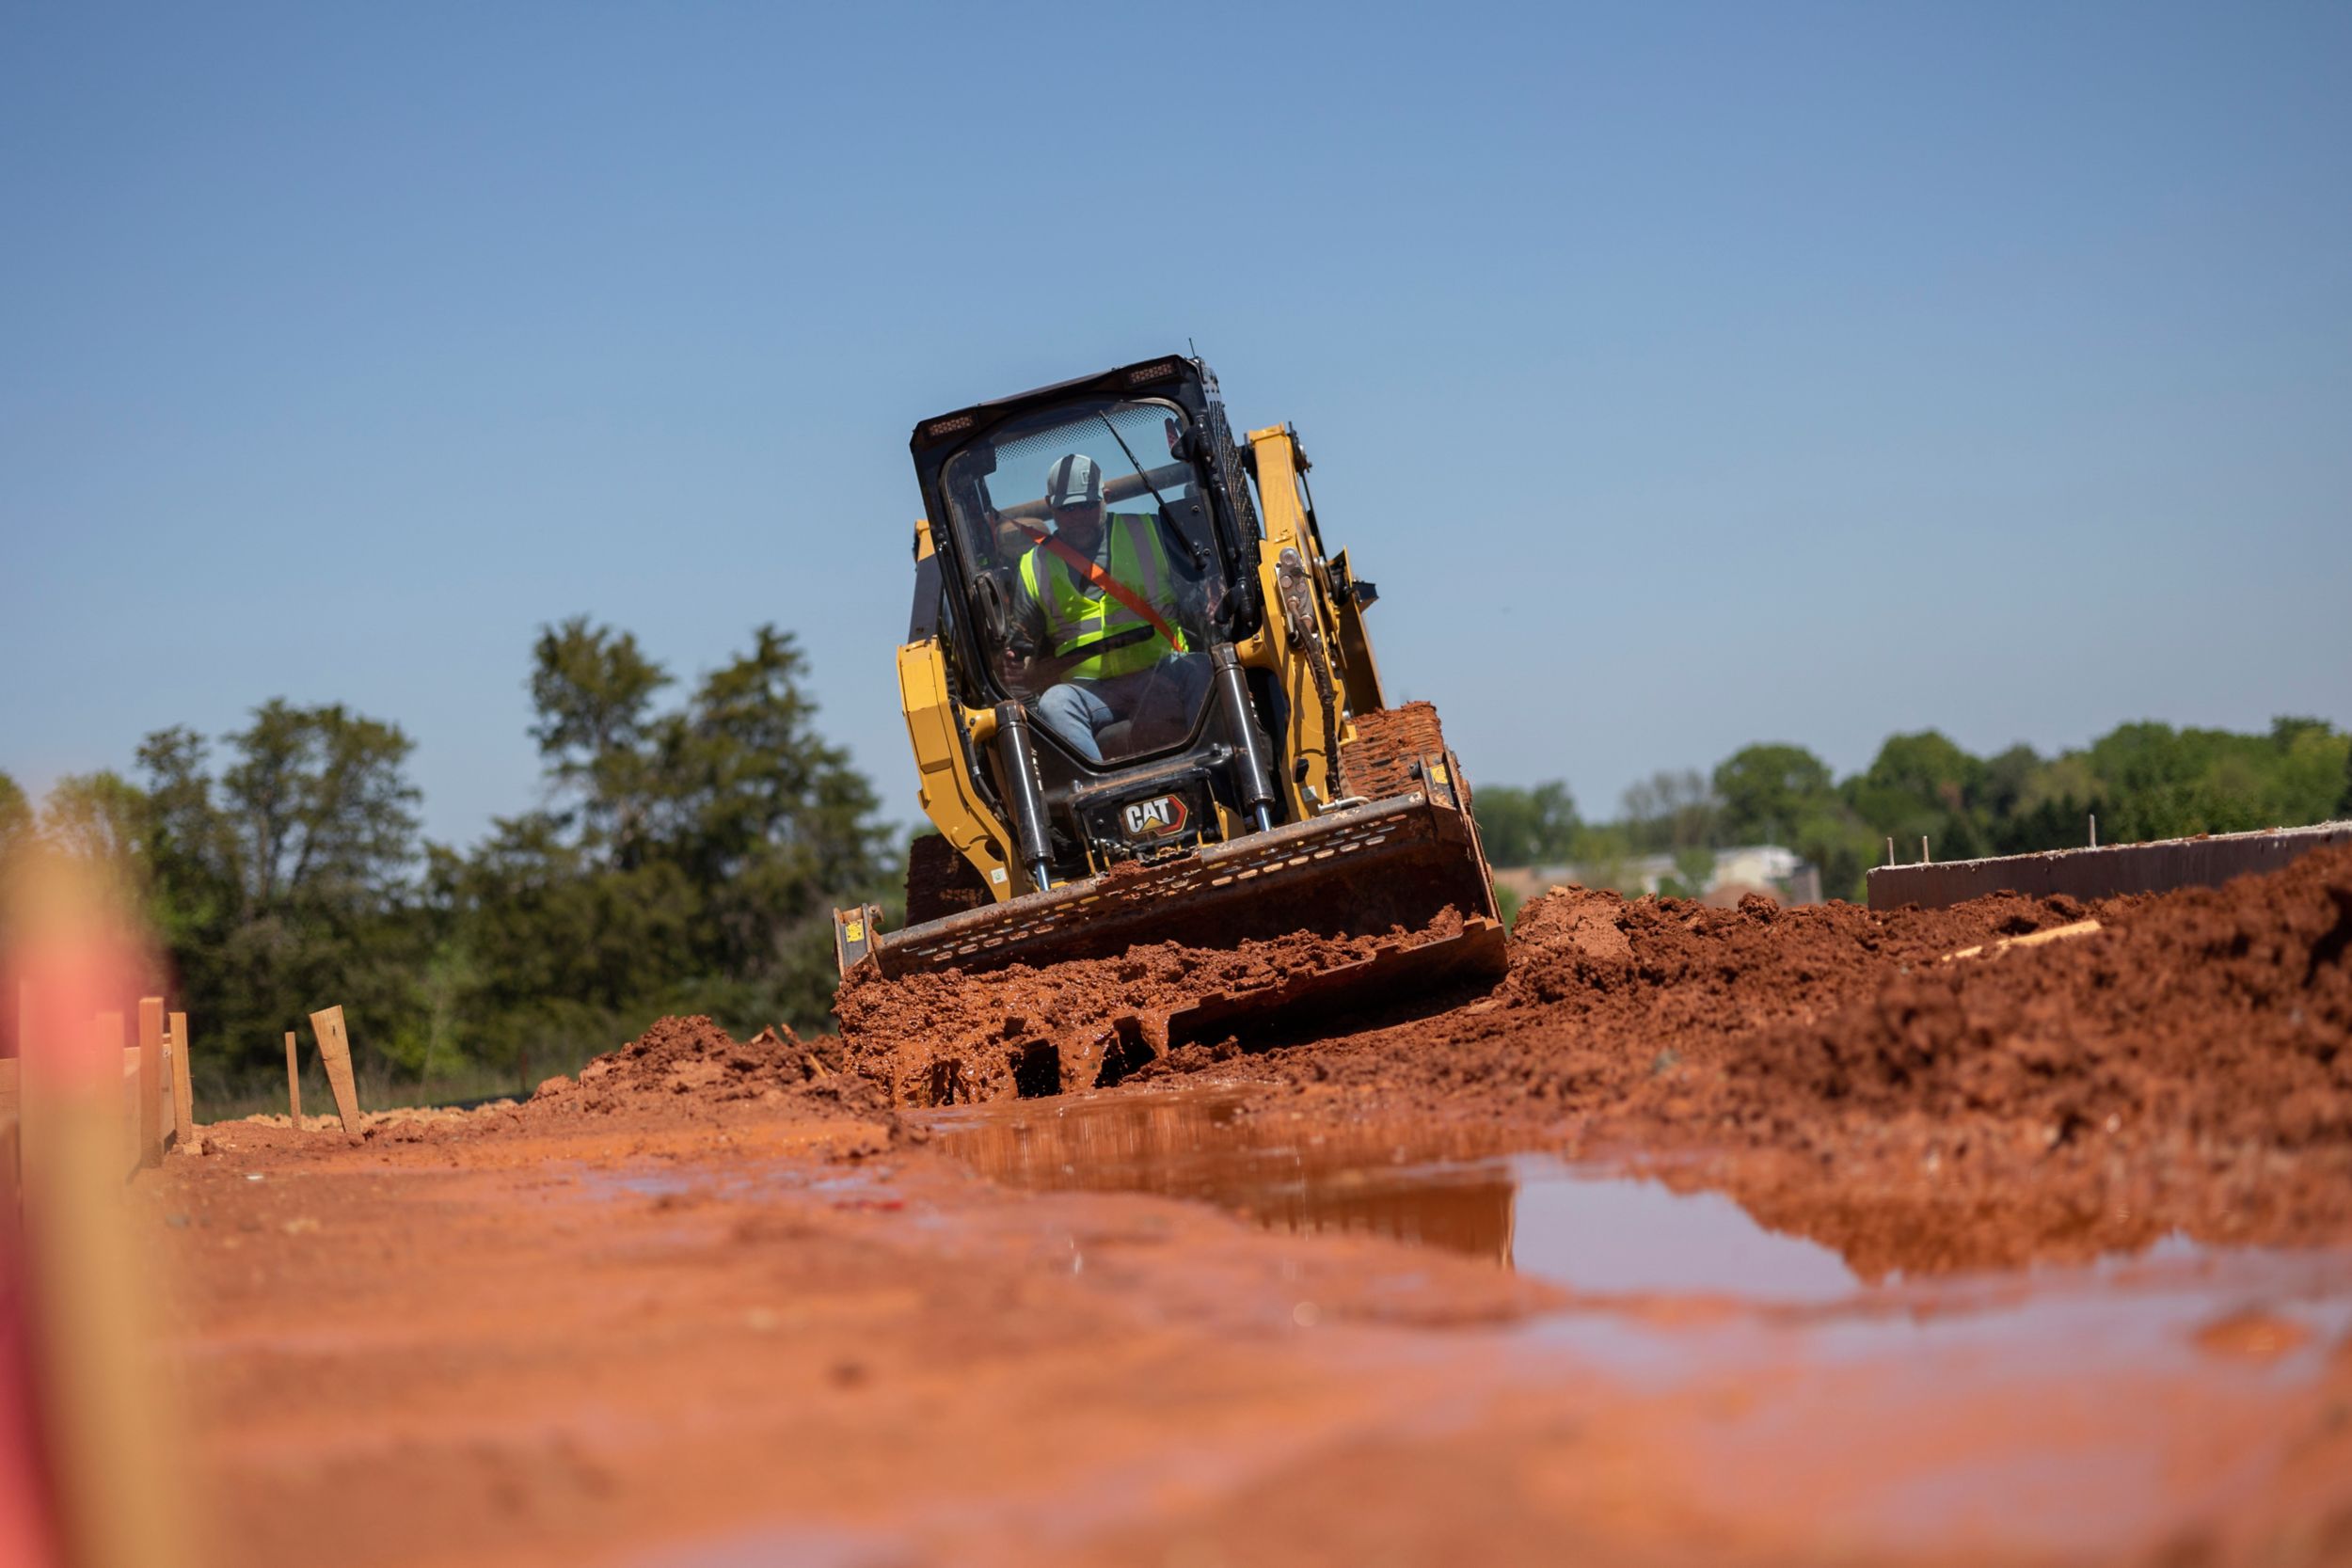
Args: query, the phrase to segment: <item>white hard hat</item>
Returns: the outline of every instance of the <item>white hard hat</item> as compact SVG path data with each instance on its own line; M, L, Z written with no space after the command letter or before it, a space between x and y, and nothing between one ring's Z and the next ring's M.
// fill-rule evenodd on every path
M1082 454L1071 453L1058 459L1050 467L1046 486L1046 499L1050 508L1058 509L1101 505L1103 499L1102 470L1093 460Z

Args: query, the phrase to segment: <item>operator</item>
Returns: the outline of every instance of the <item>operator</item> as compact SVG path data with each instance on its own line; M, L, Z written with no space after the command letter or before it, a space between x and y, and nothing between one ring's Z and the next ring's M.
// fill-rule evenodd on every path
M1103 763L1099 732L1115 721L1158 718L1180 722L1196 712L1211 679L1198 594L1169 558L1155 514L1105 514L1101 467L1083 454L1070 453L1049 467L1046 495L1055 528L1023 556L1011 607L1015 647L1032 651L1032 677L1055 681L1030 706L1039 721L1089 763Z

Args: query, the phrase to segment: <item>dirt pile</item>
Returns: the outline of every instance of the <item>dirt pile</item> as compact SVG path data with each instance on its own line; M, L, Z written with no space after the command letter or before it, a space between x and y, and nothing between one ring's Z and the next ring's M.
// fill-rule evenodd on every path
M1138 945L1115 958L1078 959L1043 967L1017 965L973 975L954 970L885 981L867 972L851 975L835 998L835 1013L855 1067L882 1086L895 1105L936 1105L1059 1092L1113 1084L1161 1058L1182 1035L1185 1014L1208 999L1278 992L1286 983L1371 958L1375 953L1455 935L1464 927L1459 913L1448 908L1420 931L1346 937L1299 933L1220 950L1169 942Z
M1512 929L1510 973L1491 992L1442 1010L1406 1006L1390 1026L1303 1041L1268 1054L1262 1065L1311 1081L1427 1086L1443 1092L1445 1104L1488 1112L1500 1101L1545 1117L1566 1105L1615 1103L1677 1065L1722 1058L1730 1037L1768 1025L1816 1020L1874 993L1887 978L1963 947L2067 924L2084 912L2074 901L2003 896L1947 911L1881 913L1842 903L1785 910L1755 895L1727 910L1670 898L1624 899L1613 893L1563 887L1530 902ZM1182 1071L1234 1053L1196 1049L1174 1052L1154 1072Z
M683 1096L707 1104L792 1098L828 1103L849 1112L871 1112L881 1105L874 1085L852 1070L840 1040L828 1036L805 1042L788 1028L768 1027L750 1039L738 1042L706 1015L660 1019L634 1041L588 1062L576 1080L559 1077L541 1084L530 1102L536 1111L609 1115Z
M1492 994L1432 1017L1269 1052L1249 1065L1301 1087L1340 1088L1390 1111L1535 1122L1572 1141L1740 1153L1742 1199L1816 1234L1842 1224L1824 1203L1900 1227L1906 1200L1931 1203L1957 1263L2047 1255L2053 1235L2073 1234L2081 1251L2137 1243L2176 1225L2206 1236L2294 1238L2352 1227L2352 852L2333 848L2229 887L2097 903L1997 896L1943 911L1872 911L1844 905L1782 910L1756 897L1732 910L1565 889L1530 904L1514 931L1511 974ZM1959 950L2088 918L2101 923L2094 934L1954 960ZM1850 1257L1905 1250L1840 1233ZM1179 1051L1159 1071L1206 1065Z
M2203 1144L2295 1149L2352 1145L2352 849L2312 854L2271 876L2132 902L2105 911L2099 933L2038 950L1921 969L1888 979L1867 1002L1810 1024L1765 1031L1730 1066L1735 1076L1879 1116L1915 1111L1947 1118L1986 1110L2034 1120L2061 1145L2099 1132L2184 1137Z
M1925 1227L1947 1248L1928 1265L1994 1262L2137 1245L2173 1227L2216 1239L2295 1239L2352 1229L2352 847L2333 848L2228 887L2095 903L2000 895L1946 910L1877 911L1843 904L1786 909L1753 895L1732 908L1564 888L1529 903L1515 925L1507 976L1485 991L1430 993L1348 1015L1327 1007L1239 1038L1218 1029L1170 1039L1167 1020L1199 995L1249 990L1345 961L1361 943L1302 935L1220 952L1166 943L1044 969L849 983L837 1002L850 1065L893 1105L946 1104L1218 1070L1341 1098L1350 1116L1474 1120L1530 1142L1679 1152L1756 1211L1837 1245L1856 1265L1923 1266L1910 1227ZM2040 944L2001 944L2034 933L2061 933Z
M1606 1090L1616 1114L1709 1122L1714 1132L1767 1133L1823 1113L1878 1118L1989 1115L2029 1121L2062 1144L2096 1129L2295 1148L2352 1143L2352 849L2316 853L2266 879L2097 905L2001 896L1945 911L1879 913L1842 905L1783 911L1757 897L1733 911L1574 891L1551 894L1529 909L1514 934L1513 973L1496 998L1359 1049L1370 1065L1398 1065L1380 1049L1449 1063L1462 1082L1490 1093L1571 1104ZM2077 939L1960 959L1948 956L1981 942L2079 922L2089 913L2102 928Z

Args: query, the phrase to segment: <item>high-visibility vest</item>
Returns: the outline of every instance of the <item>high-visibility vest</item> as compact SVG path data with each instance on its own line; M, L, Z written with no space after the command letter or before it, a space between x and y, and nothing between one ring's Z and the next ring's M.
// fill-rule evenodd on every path
M1025 554L1020 572L1025 591L1044 610L1048 643L1057 658L1098 645L1102 649L1069 668L1063 678L1107 679L1145 670L1171 653L1190 651L1181 630L1170 640L1103 589L1080 580L1073 568L1041 545ZM1106 516L1110 550L1104 568L1148 605L1164 610L1171 604L1166 558L1155 533L1156 517L1147 513Z

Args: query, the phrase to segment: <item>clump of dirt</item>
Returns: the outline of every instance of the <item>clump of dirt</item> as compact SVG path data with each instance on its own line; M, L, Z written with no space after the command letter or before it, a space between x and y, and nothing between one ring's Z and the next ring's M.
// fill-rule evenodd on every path
M737 1041L706 1015L660 1019L634 1041L588 1062L576 1080L559 1077L541 1084L529 1103L535 1109L609 1115L677 1096L710 1104L792 1097L832 1103L848 1112L870 1112L881 1107L875 1085L852 1070L841 1041L830 1036L804 1041L787 1027L768 1027L748 1040Z
M1115 958L1075 959L1042 967L1018 964L976 974L952 970L886 980L866 970L852 974L836 994L834 1010L855 1068L883 1086L892 1105L941 1105L1091 1087L1115 1083L1161 1059L1181 1038L1184 1013L1205 999L1278 990L1288 981L1461 933L1461 914L1447 908L1418 932L1396 928L1380 935L1332 936L1305 932L1218 949L1167 942L1137 945Z

